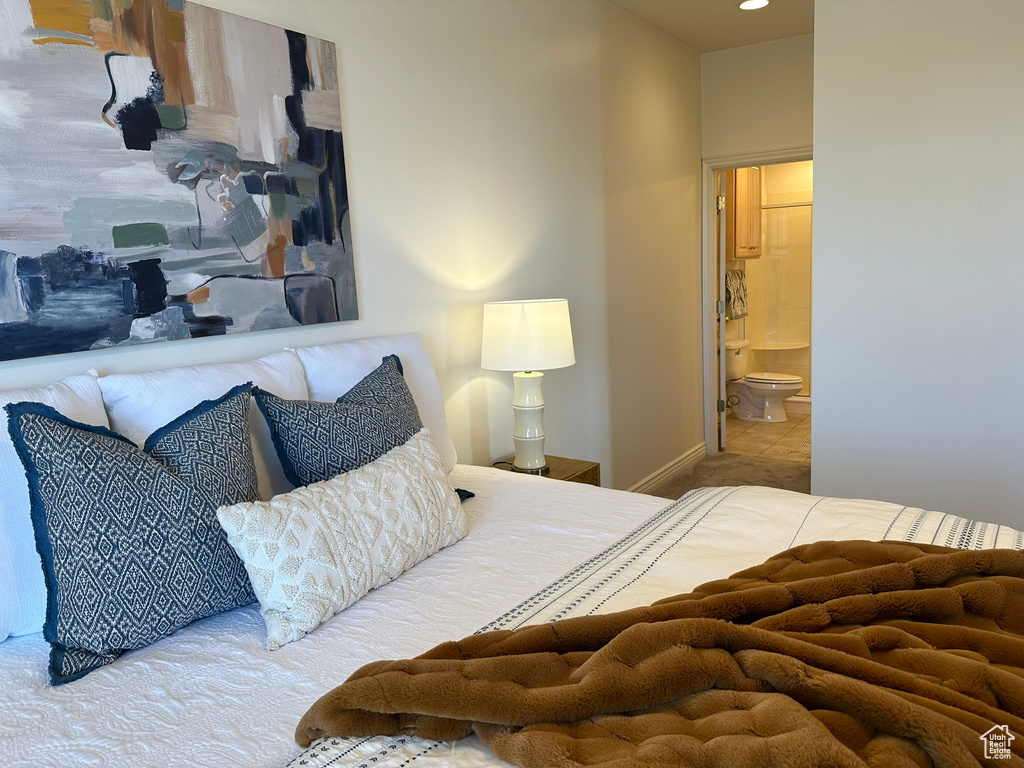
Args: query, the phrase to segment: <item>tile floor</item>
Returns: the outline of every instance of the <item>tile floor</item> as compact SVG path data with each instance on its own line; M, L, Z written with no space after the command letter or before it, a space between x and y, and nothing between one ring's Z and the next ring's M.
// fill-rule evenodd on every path
M727 417L726 427L727 435L727 446L723 452L744 455L778 459L802 463L810 463L811 428L811 416L807 414L787 414L787 421L780 423L764 423L740 421L730 413Z

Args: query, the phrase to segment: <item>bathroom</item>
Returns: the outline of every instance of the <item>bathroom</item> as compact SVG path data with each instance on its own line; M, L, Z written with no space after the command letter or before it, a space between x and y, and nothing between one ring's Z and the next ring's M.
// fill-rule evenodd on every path
M727 245L723 250L725 314L724 351L726 358L726 409L721 442L725 452L810 463L811 398L811 307L813 179L813 161L747 167L723 173L726 193L734 202L726 208Z

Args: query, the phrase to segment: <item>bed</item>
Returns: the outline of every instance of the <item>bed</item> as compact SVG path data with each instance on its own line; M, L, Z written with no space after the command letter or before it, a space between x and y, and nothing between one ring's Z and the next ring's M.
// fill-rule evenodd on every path
M452 472L452 482L477 494L465 503L469 535L367 596L300 641L271 652L264 648L265 629L255 606L242 608L197 622L70 685L51 689L44 674L48 647L39 634L9 639L0 645L0 755L8 766L87 765L405 766L411 764L504 766L473 737L453 745L412 738L330 738L303 752L292 739L296 723L312 702L367 661L414 656L441 642L483 629L509 628L571 616L627 609L732 573L794 545L826 539L887 539L941 544L966 549L1024 546L1022 532L950 515L879 502L825 498L756 487L699 489L668 505L663 499L458 464Z
M856 539L906 541L972 550L1024 547L1024 534L1009 528L882 502L836 499L754 487L693 490L677 501L457 463L435 372L419 334L404 334L278 352L257 360L110 376L89 372L40 389L0 392L0 404L11 404L24 440L25 416L44 421L47 405L60 412L45 418L76 419L87 442L108 425L119 434L106 441L133 456L157 434L179 435L204 419L250 427L227 447L240 456L251 443L249 499L277 499L305 481L288 473L296 468L274 421L260 408L283 408L282 413L319 413L372 383L365 394L378 399L384 380L408 396L394 412L419 412L407 443L382 455L380 461L429 435L435 476L466 534L332 616L313 631L275 650L258 603L239 606L187 624L157 640L134 650L81 676L49 680L55 664L39 627L50 607L31 526L39 524L15 450L29 449L0 435L0 641L0 685L0 764L7 766L313 766L506 765L474 736L455 743L408 737L325 738L303 751L295 742L296 726L315 701L369 661L415 657L440 643L476 633L632 609L755 565L780 551L809 542ZM60 444L41 454L58 478L77 474L78 454ZM186 470L192 455L223 449L216 436L195 427L198 442L175 440ZM73 554L84 546L99 546L73 528L64 548ZM453 487L476 494L459 506ZM55 453L70 462L68 472L56 468ZM313 430L311 419L298 418L295 429ZM375 558L376 542L365 551L367 560ZM83 493L91 497L102 487L94 484ZM338 477L353 477L365 470L357 468ZM370 439L357 432L355 444Z

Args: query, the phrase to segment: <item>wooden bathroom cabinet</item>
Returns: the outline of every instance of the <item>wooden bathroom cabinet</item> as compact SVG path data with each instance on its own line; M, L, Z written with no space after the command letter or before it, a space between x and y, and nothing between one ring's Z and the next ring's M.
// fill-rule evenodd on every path
M761 192L760 169L756 167L733 169L726 172L726 238L727 260L761 257Z

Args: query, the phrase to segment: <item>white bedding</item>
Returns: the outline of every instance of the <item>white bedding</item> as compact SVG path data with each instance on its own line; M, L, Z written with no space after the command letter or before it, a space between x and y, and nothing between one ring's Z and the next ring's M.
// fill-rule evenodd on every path
M794 544L829 538L909 539L970 548L1024 545L1024 536L1017 531L889 504L821 498L761 488L695 491L652 520L637 534L620 539L667 505L663 499L461 465L451 475L456 485L478 493L465 506L471 530L464 540L426 560L394 582L376 590L303 639L271 653L264 648L265 629L253 605L199 622L66 686L49 688L45 668L48 647L39 634L0 643L0 763L6 766L283 766L302 753L292 740L294 725L314 700L369 660L413 656L444 640L469 634L487 625L509 627L584 612L618 610L672 594L754 564ZM473 740L453 748L408 740L398 745L381 740L362 740L303 758L307 765L363 765L376 750L386 764L401 764L418 754L417 764L499 765ZM543 589L571 569L571 576Z

